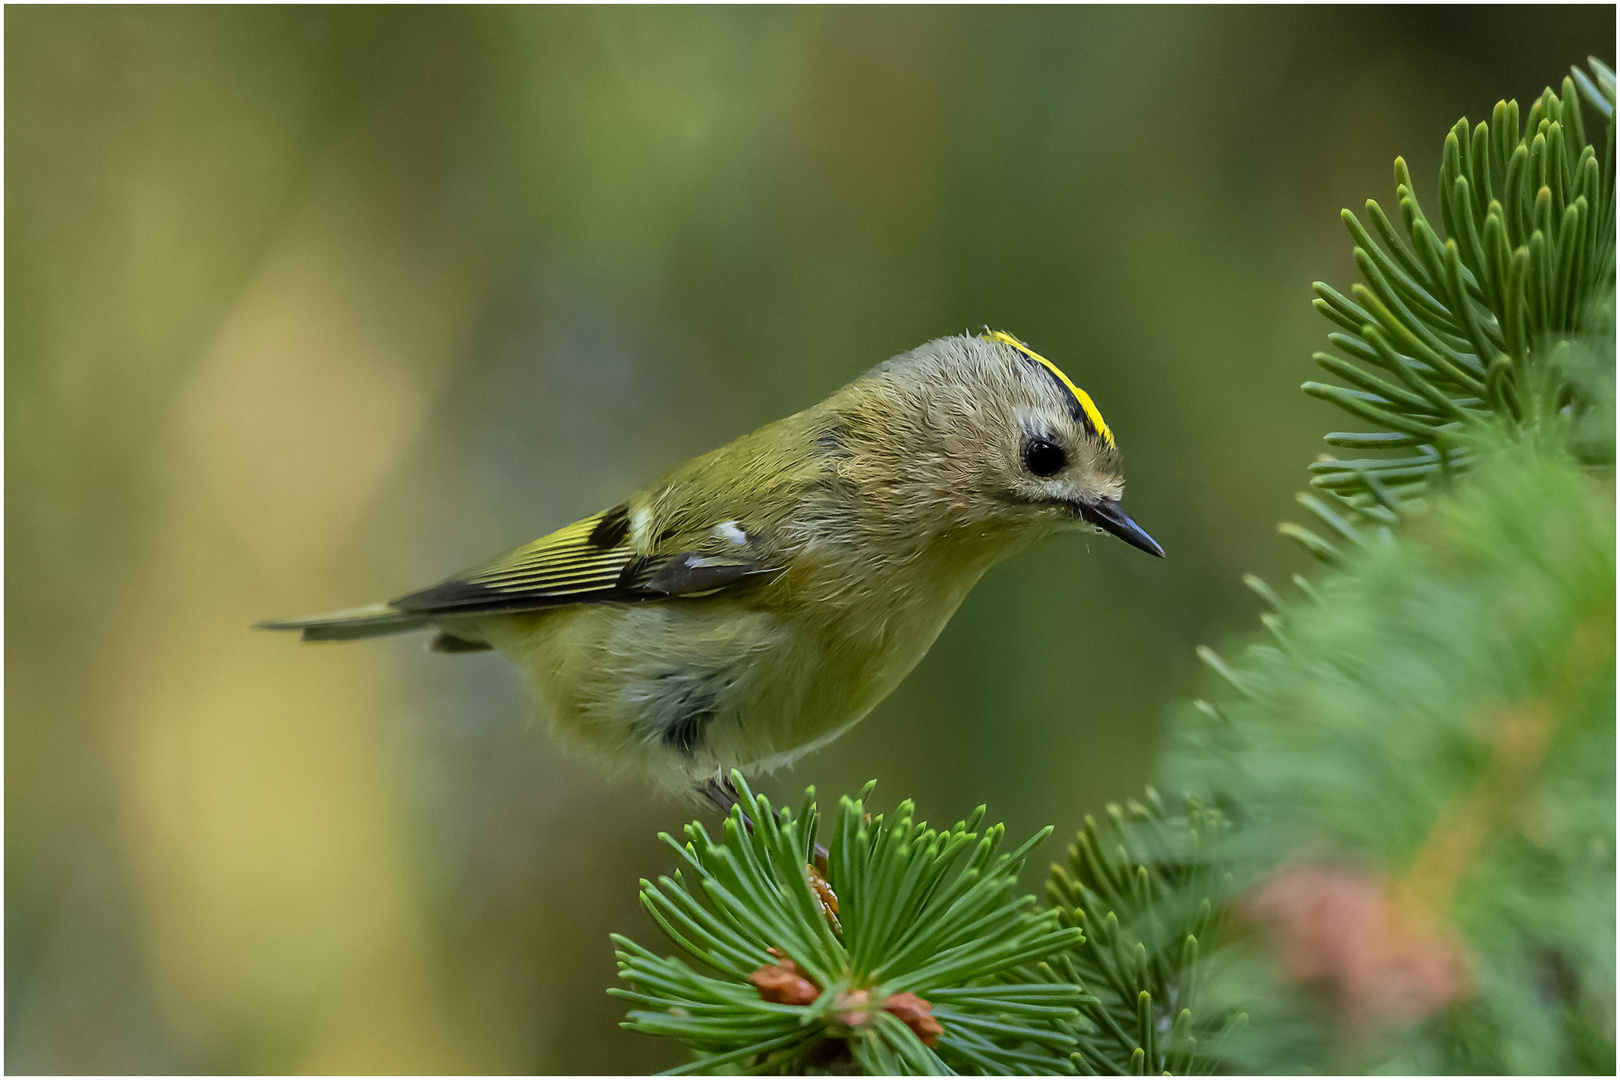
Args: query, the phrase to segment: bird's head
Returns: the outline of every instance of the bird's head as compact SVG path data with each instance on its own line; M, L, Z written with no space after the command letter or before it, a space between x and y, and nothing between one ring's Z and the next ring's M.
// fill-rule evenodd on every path
M1012 532L1031 536L1064 528L1092 526L1160 558L1164 550L1123 512L1121 457L1114 437L1091 398L1054 364L1009 334L988 330L983 334L938 339L880 365L863 380L882 402L894 460L896 496L912 499L918 512L955 526Z

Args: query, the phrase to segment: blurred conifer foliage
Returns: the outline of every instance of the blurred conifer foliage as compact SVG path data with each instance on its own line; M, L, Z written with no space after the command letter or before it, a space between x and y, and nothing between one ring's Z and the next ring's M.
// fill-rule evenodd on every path
M1237 964L1212 994L1252 1013L1226 1062L1244 1071L1613 1072L1615 1023L1614 73L1596 60L1533 103L1522 125L1517 103L1498 103L1489 124L1460 121L1447 137L1439 187L1444 243L1422 214L1403 162L1395 163L1400 228L1372 201L1366 209L1378 240L1346 210L1363 280L1348 298L1318 282L1318 309L1341 328L1329 338L1345 357L1315 356L1342 384L1307 383L1304 388L1379 430L1328 434L1327 442L1368 456L1314 462L1311 494L1299 496L1317 522L1280 528L1337 569L1289 600L1251 578L1273 610L1262 617L1271 639L1230 664L1203 650L1229 691L1184 719L1168 773L1175 784L1226 810L1233 825L1221 857L1233 880L1227 926L1263 964ZM1588 144L1581 99L1602 119L1601 154Z
M1174 801L1153 792L1088 823L1048 882L1046 907L1014 894L1015 874L1035 841L999 856L1000 827L979 833L979 817L942 832L913 821L910 804L874 819L859 800L843 800L825 859L817 859L815 802L792 815L749 793L716 842L697 824L688 827L681 875L642 884L643 905L682 954L669 959L617 938L631 1028L676 1039L696 1053L684 1071L928 1073L1613 1072L1615 1065L1615 74L1595 59L1529 107L1499 102L1488 123L1459 122L1446 139L1440 187L1441 236L1421 210L1403 160L1395 163L1398 214L1344 212L1363 279L1347 296L1319 282L1317 306L1338 328L1315 361L1338 380L1303 387L1376 430L1329 433L1327 443L1355 454L1312 463L1311 525L1279 528L1331 567L1290 599L1253 577L1269 638L1232 660L1201 650L1226 689L1184 712L1166 771ZM1600 117L1602 138L1588 138L1582 102Z

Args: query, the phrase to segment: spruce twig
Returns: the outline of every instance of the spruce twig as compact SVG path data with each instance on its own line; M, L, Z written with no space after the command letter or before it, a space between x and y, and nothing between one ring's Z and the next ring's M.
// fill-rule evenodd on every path
M1332 456L1311 464L1312 486L1334 498L1304 504L1337 538L1288 522L1279 530L1331 566L1341 564L1349 534L1421 510L1432 487L1476 466L1479 455L1470 445L1486 425L1520 439L1551 436L1610 404L1559 359L1558 342L1592 331L1593 310L1614 291L1614 73L1593 58L1591 76L1575 68L1559 94L1549 88L1532 105L1522 126L1517 102L1498 102L1488 123L1459 120L1445 140L1439 188L1440 231L1425 217L1403 158L1394 162L1399 225L1373 200L1365 204L1371 230L1348 208L1342 214L1363 279L1348 298L1323 282L1315 282L1316 308L1340 329L1328 338L1343 357L1318 352L1315 362L1346 385L1308 381L1303 390L1382 430L1329 433L1327 443L1370 454L1345 461ZM1601 151L1587 142L1581 101L1602 115L1608 135Z
M685 827L686 843L664 837L684 865L677 874L641 884L641 901L679 954L665 958L616 935L621 976L629 988L610 991L633 1003L625 1027L678 1040L696 1053L691 1063L675 1072L793 1072L858 1069L869 1074L1072 1072L1073 1020L1092 998L1036 961L1078 945L1084 934L1015 892L1017 870L1048 829L1010 852L1001 852L1002 825L978 831L984 810L944 831L915 820L909 800L887 815L869 815L863 798L843 798L831 829L825 878L808 862L819 813L811 792L797 815L774 807L733 773L740 798L717 841L697 821Z
M1179 813L1168 813L1158 793L1149 787L1144 801L1109 806L1104 824L1089 817L1069 850L1067 865L1054 865L1046 894L1066 923L1084 930L1086 939L1057 961L1066 975L1095 995L1072 1024L1079 1047L1074 1055L1079 1070L1088 1074L1198 1074L1214 1071L1220 1061L1220 1035L1233 1018L1230 1010L1206 1009L1197 992L1210 949L1209 940L1224 910L1231 883L1218 847L1229 826L1223 813L1188 800Z

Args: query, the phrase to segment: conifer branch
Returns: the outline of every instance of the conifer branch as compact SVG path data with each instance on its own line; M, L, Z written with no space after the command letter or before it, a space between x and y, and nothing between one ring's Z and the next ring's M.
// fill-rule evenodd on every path
M870 816L864 807L871 785L857 799L841 799L822 868L812 858L819 813L811 791L797 815L775 808L732 773L741 798L716 841L698 821L686 826L686 844L664 837L683 865L673 876L641 884L642 905L681 955L664 957L616 935L621 976L629 988L609 991L635 1004L624 1026L678 1040L697 1054L679 1073L730 1069L755 1073L858 1068L868 1074L927 1075L951 1071L1068 1074L1076 1044L1071 1024L1092 997L1039 961L1081 942L1082 932L1013 890L1025 857L1050 829L1001 854L1002 825L979 831L984 808L946 831L915 821L909 800L889 815Z
M1346 211L1364 282L1347 297L1319 282L1317 308L1340 328L1329 339L1342 355L1315 358L1344 385L1309 383L1303 389L1378 427L1376 431L1331 433L1326 441L1366 456L1313 464L1312 530L1287 522L1279 529L1335 568L1315 585L1295 576L1305 599L1290 602L1256 578L1245 579L1271 609L1261 619L1270 637L1235 661L1198 651L1230 691L1220 700L1195 702L1180 724L1168 777L1233 819L1222 849L1235 882L1230 916L1248 927L1237 964L1202 982L1204 996L1242 1006L1254 1020L1222 1046L1222 1064L1242 1071L1613 1072L1615 1059L1614 432L1615 291L1614 72L1593 59L1591 76L1579 72L1533 104L1522 128L1516 103L1499 103L1489 124L1458 124L1446 140L1440 199L1444 243L1421 213L1403 162L1396 161L1400 229L1370 201L1371 232ZM1602 156L1586 141L1581 98L1605 124Z
M1428 489L1476 466L1478 432L1488 425L1525 439L1583 424L1588 412L1608 408L1609 399L1578 371L1560 344L1600 329L1602 303L1612 303L1615 278L1615 200L1614 73L1594 58L1591 77L1576 68L1557 94L1549 87L1522 118L1517 102L1498 102L1489 121L1472 127L1462 118L1446 137L1439 186L1441 231L1426 219L1404 159L1394 162L1399 225L1372 199L1365 206L1371 230L1349 209L1341 212L1363 280L1347 297L1322 281L1315 283L1317 309L1339 328L1328 339L1342 356L1320 351L1312 359L1339 382L1306 382L1302 389L1378 429L1328 433L1326 442L1359 455L1325 458L1309 466L1318 497L1300 499L1318 522L1316 529L1285 522L1279 530L1324 562L1341 566L1346 552L1383 537L1381 530L1423 505ZM1587 142L1582 100L1604 118L1603 151Z
M1223 1035L1245 1019L1237 1011L1208 1006L1198 993L1217 921L1224 913L1231 882L1218 846L1228 827L1224 814L1189 800L1178 814L1168 813L1158 793L1149 787L1144 800L1110 805L1103 825L1090 817L1069 850L1067 866L1054 865L1046 895L1067 924L1084 930L1085 940L1052 962L1058 971L1093 994L1072 1024L1079 1047L1074 1056L1079 1071L1089 1074L1202 1074L1216 1071Z

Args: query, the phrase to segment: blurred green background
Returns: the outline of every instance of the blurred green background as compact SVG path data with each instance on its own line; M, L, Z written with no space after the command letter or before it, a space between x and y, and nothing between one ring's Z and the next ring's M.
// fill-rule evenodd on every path
M1164 563L1102 538L1056 541L989 574L912 677L863 726L762 787L783 798L812 783L831 796L878 777L880 802L914 795L926 817L953 821L982 801L1018 835L1055 823L1051 858L1084 814L1151 781L1165 711L1199 683L1192 648L1255 625L1243 571L1281 580L1305 564L1274 532L1335 414L1296 391L1329 327L1309 307L1312 278L1346 286L1354 271L1337 210L1390 195L1396 153L1430 184L1444 133L1460 114L1482 119L1502 95L1527 101L1593 50L1612 62L1615 9L766 9L10 8L5 12L6 440L5 1034L7 1071L638 1072L675 1064L675 1048L618 1030L610 929L652 940L634 884L672 865L655 837L688 811L597 775L531 731L518 675L497 657L426 655L418 638L323 648L245 630L251 622L391 597L603 507L674 463L817 400L876 362L933 337L987 324L1019 334L1067 369L1101 406L1125 449L1129 509L1170 551Z

